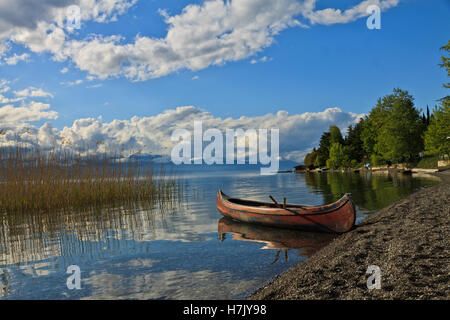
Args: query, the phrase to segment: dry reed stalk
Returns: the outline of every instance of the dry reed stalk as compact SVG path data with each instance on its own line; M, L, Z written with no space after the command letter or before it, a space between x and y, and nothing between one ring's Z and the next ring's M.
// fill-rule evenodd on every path
M131 204L138 202L157 203L161 204L176 199L180 192L180 184L174 177L166 179L164 168L157 175L151 166L144 166L140 160L120 161L114 156L109 158L106 154L81 156L72 152L57 150L43 152L37 148L26 148L22 146L0 148L0 210L4 212L18 212L67 210L98 207L112 207L126 203Z

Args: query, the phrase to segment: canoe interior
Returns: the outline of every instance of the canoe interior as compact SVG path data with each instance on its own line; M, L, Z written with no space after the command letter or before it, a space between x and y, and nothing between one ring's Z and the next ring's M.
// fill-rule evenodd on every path
M235 198L230 198L226 196L226 195L222 193L223 197L228 201L236 204L254 207L269 208L278 208L280 207L273 203L268 203L250 200L247 200ZM286 208L298 208L311 207L307 205L290 204L286 204Z

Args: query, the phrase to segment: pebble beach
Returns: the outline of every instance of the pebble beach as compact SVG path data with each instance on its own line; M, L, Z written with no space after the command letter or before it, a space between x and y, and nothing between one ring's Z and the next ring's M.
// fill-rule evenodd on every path
M349 232L340 236L305 261L291 268L251 295L249 299L264 300L352 299L450 299L450 247L449 243L450 225L450 170L433 174L441 178L441 183L435 186L423 189L381 210L362 222ZM367 281L370 276L367 272L368 266L377 265L381 270L380 289L368 289Z

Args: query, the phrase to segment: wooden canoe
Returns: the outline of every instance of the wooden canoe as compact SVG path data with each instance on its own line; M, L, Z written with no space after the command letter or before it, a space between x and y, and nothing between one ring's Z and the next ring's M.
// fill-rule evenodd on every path
M283 228L342 233L349 231L354 225L356 216L354 205L349 195L345 194L342 198L335 202L330 204L318 206L288 204L284 207L273 203L269 203L233 198L228 196L219 190L216 197L217 207L220 213L226 217L243 222L275 227Z

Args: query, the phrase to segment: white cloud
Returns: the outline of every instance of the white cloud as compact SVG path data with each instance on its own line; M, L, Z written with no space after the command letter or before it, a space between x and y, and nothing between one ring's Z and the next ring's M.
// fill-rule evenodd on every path
M245 0L225 2L221 0L211 0L199 5L190 5L184 8L180 14L171 16L167 12L162 12L165 22L169 25L166 37L158 39L138 35L133 43L121 44L119 37L105 37L98 36L88 40L81 41L73 40L68 42L64 52L80 69L102 78L121 75L134 80L144 80L164 76L182 69L197 70L203 69L211 65L221 65L228 61L240 60L251 56L272 44L275 35L289 27L302 25L293 17L300 12L300 4L294 0L280 0L275 2L271 0Z
M285 159L302 161L306 151L317 145L319 139L322 133L328 129L330 125L336 125L342 129L346 129L348 125L358 120L362 115L344 112L338 108L329 108L319 112L308 112L300 114L290 114L285 111L279 111L275 114L267 114L253 117L227 118L218 117L208 112L192 106L177 107L154 116L144 117L135 116L127 120L114 120L110 122L103 122L101 118L87 118L75 120L72 125L59 130L47 123L40 127L33 126L30 122L57 119L58 113L50 109L50 104L41 102L35 100L39 98L52 98L53 95L35 87L12 91L12 97L6 97L10 92L9 81L0 79L0 103L7 104L0 107L0 145L16 143L18 138L23 142L38 144L42 147L47 148L68 145L73 149L81 152L85 151L94 152L114 152L123 149L127 151L142 149L143 153L148 153L169 156L175 143L171 139L172 132L176 129L189 129L192 133L194 121L202 121L204 130L211 128L217 128L223 132L227 129L280 129L280 155Z
M28 61L28 59L30 55L26 53L24 53L20 55L15 54L12 56L5 58L4 60L7 65L15 65L19 62L22 61Z
M65 12L70 5L77 5L80 7L81 19L83 21L93 20L97 22L104 22L115 21L118 15L123 14L130 7L135 4L136 0L48 0L42 0L38 1L32 0L17 0L13 1L7 0L0 0L0 35L10 32L14 32L13 28L20 28L35 29L39 22L46 21L54 22L60 27L64 27L67 13Z
M253 59L249 62L252 64L262 63L270 61L272 61L272 59L267 57L268 56L264 56L258 59Z
M13 91L14 98L5 96L10 90L9 83L11 82L4 79L0 79L0 104L4 104L0 108L0 128L5 135L2 136L3 141L16 139L17 134L20 134L25 128L26 134L38 131L35 127L30 125L28 122L38 121L44 119L56 119L58 116L57 112L50 110L50 104L47 104L29 99L49 98L53 98L53 95L40 89L33 87L29 87L19 91Z
M371 5L375 5L379 6L382 11L386 10L390 8L398 5L399 0L367 0L363 1L356 5L348 9L343 11L339 9L328 8L314 11L316 0L305 0L305 6L302 15L309 20L311 24L321 24L328 25L340 23L346 23L354 21L360 18L365 17L369 15L365 10Z
M67 73L67 72L70 70L66 67L63 68L59 71L63 74Z
M82 40L71 39L71 30L64 26L65 12L68 5L77 4L81 7L82 21L108 22L116 19L135 3L135 1L117 0L104 0L100 1L84 0L41 1L21 0L12 5L9 0L0 0L0 52L5 52L6 40L10 40L27 47L34 52L49 52L53 54L53 59L60 61L71 60L78 69L88 72L89 77L107 78L117 76L122 76L137 81L141 81L164 76L185 69L194 71L206 68L212 65L221 65L227 62L240 60L253 56L272 44L276 35L286 28L298 26L309 27L299 20L299 16L313 24L322 24L347 23L368 15L365 10L368 5L377 4L383 10L396 6L399 0L366 0L346 10L330 8L315 10L317 0L229 0L209 0L199 4L188 5L180 13L172 15L164 10L159 10L168 26L166 37L155 38L138 34L133 41L126 42L119 36L110 36L94 35Z
M8 49L6 42L8 39L25 46L34 52L40 52L47 51L53 53L55 59L59 60L64 59L59 50L61 50L67 37L73 30L66 25L67 9L70 5L78 5L81 10L81 22L92 20L101 23L105 23L116 20L118 15L122 14L136 2L136 0L46 0L39 1L31 0L0 0L0 55L5 53Z
M20 101L24 99L23 97L15 98L9 98L3 95L10 91L10 87L8 86L10 83L11 82L4 79L0 79L0 104L14 103Z
M8 98L3 95L0 92L0 104L14 103L20 101L24 100L23 99L22 97L16 98Z
M60 82L61 85L69 87L72 86L78 85L83 83L83 80L82 79L78 79L73 81Z
M306 150L310 149L317 144L321 134L333 123L343 129L358 119L361 115L346 113L338 108L330 108L320 112L311 112L290 115L285 111L255 117L225 118L216 117L210 113L191 106L179 107L151 117L133 117L128 120L114 120L110 122L102 122L101 118L88 118L75 120L71 127L65 127L61 130L53 129L48 123L42 127L26 126L25 122L47 119L53 119L57 118L57 113L49 110L49 104L33 102L27 106L15 107L10 105L0 108L0 124L8 124L8 134L0 137L0 144L10 143L19 135L24 139L28 137L38 137L38 141L47 147L54 143L68 145L73 149L78 151L101 152L112 152L123 149L127 151L141 149L145 153L164 155L169 155L175 143L170 138L175 129L184 128L192 131L194 121L202 120L203 124L203 130L210 128L217 128L223 132L227 129L243 129L278 128L280 132L280 153L283 158L293 160L302 161ZM23 136L25 126L31 134ZM17 122L18 126L13 126L10 122Z
M29 103L23 105L19 107L15 107L11 104L0 107L0 125L14 125L18 123L37 121L43 119L56 119L58 114L54 111L48 110L51 106L49 104L45 104L41 102L32 101Z
M48 97L53 98L53 95L50 93L46 92L41 89L40 89L33 87L29 87L20 91L14 91L14 94L19 97Z

